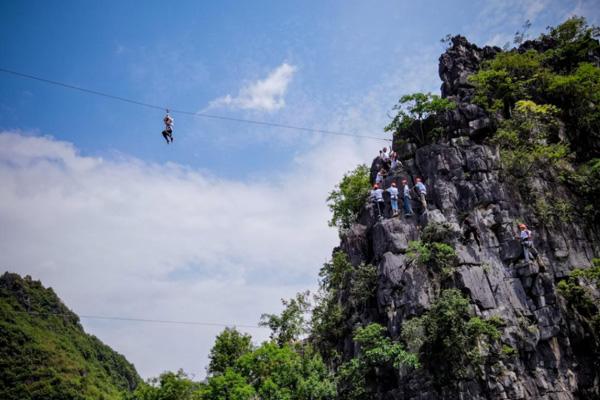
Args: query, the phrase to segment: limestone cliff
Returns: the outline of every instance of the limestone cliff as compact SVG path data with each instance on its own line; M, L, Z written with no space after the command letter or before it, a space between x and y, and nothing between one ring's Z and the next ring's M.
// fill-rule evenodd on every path
M492 117L481 107L471 103L474 90L467 77L478 69L481 62L492 58L502 50L490 47L478 48L459 35L440 58L439 75L442 80L441 95L457 102L457 107L443 116L442 126L448 134L447 139L424 145L394 138L393 148L400 156L402 164L387 176L385 184L407 178L413 185L415 176L423 177L428 187L428 210L417 210L417 216L378 220L371 205L366 205L356 224L343 234L340 249L347 254L352 264L369 263L377 267L378 279L376 300L366 307L355 310L350 323L357 326L376 321L384 325L393 339L401 340L401 329L405 322L426 312L444 288L458 288L469 298L472 314L483 318L498 317L502 320L501 338L494 346L512 350L481 365L454 382L439 383L435 381L436 370L431 367L402 371L393 377L382 378L378 384L377 397L387 399L586 399L599 397L600 373L597 340L586 322L573 315L566 301L557 291L557 283L574 268L588 268L600 253L599 229L573 212L566 223L542 221L527 192L503 172L499 148L488 143L485 137L496 129ZM444 228L445 241L455 248L458 259L457 266L444 274L414 262L407 254L410 241L419 240L424 229L432 223ZM577 196L549 170L538 170L532 175L530 189L539 193L552 193L553 202L563 201L578 205ZM530 264L524 262L517 227L517 222L526 222L534 233L540 259ZM347 357L355 356L360 350L349 333L339 345ZM471 238L464 239L464 220L468 216L479 235L481 247ZM372 170L376 172L382 160L375 159Z

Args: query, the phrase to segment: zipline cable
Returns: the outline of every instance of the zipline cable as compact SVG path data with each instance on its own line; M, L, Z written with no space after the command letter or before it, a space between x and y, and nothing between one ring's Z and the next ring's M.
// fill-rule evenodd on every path
M284 124L225 116L212 114L174 109L147 103L90 89L85 88L69 84L54 80L44 78L0 67L0 72L57 86L86 93L136 105L154 109L163 110L169 109L170 112L186 115L214 119L272 127L332 135L352 137L390 142L393 140L375 136L363 135L320 129L316 129Z
M232 326L242 328L268 328L264 326L245 324L231 324L207 322L193 321L167 320L154 319L121 317L109 316L87 315L83 315L60 313L25 311L15 311L16 313L43 316L74 317L74 315L80 318L85 319L108 320L121 321L154 323L178 325L190 325L203 326L224 327L228 327Z

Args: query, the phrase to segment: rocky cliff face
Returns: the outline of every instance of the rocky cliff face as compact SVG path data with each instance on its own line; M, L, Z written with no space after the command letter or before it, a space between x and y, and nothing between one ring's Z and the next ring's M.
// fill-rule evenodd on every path
M493 128L491 120L480 107L469 103L474 91L467 79L481 62L494 56L501 49L491 47L479 48L462 37L455 37L451 47L440 58L439 74L442 81L442 95L456 100L459 106L445 116L444 127L453 133L446 142L422 146L396 141L393 148L401 155L403 166L391 171L385 185L406 178L414 185L414 177L422 176L428 187L428 210L417 210L414 218L390 218L379 221L371 205L367 205L358 222L343 236L340 248L348 255L354 266L366 261L378 267L377 303L356 313L356 321L386 324L391 337L399 339L403 322L427 312L442 288L457 287L470 299L473 315L484 317L498 316L503 320L500 343L516 350L514 355L498 359L475 374L448 385L437 385L432 378L434 371L425 369L401 373L379 390L381 399L583 399L598 396L600 372L595 348L588 327L570 316L565 300L557 294L557 282L575 268L588 268L594 256L600 255L600 241L596 231L574 217L569 223L542 224L524 192L503 175L498 149L480 140ZM449 276L442 276L410 260L407 253L410 241L420 239L423 228L432 223L446 224L448 241L457 251L458 265ZM547 171L538 171L532 179L535 190L550 191L558 198L571 203L574 195ZM528 264L522 259L522 247L516 238L518 222L526 222L535 235L535 242L540 254L539 260ZM466 216L479 233L480 247L473 238L464 240ZM342 345L348 357L356 354L359 350L348 336Z

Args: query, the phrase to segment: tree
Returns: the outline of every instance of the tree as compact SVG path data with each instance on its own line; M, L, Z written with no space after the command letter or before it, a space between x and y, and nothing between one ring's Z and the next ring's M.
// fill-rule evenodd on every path
M251 335L241 333L234 328L227 328L217 336L209 356L210 362L208 368L209 374L215 375L224 373L228 367L232 367L240 356L252 351Z
M230 368L228 368L221 374L210 378L206 386L201 389L198 394L198 400L252 400L256 399L256 393L254 389L240 373L236 372Z
M327 199L329 209L333 213L332 218L329 222L329 226L335 226L341 229L348 229L355 221L369 194L370 189L369 170L367 166L363 164L358 166L352 171L347 172L344 176L341 181L329 195Z
M280 315L272 314L262 314L259 326L267 326L272 330L271 339L275 341L280 345L286 344L298 339L300 335L306 333L308 329L306 322L305 317L310 305L308 299L309 291L297 293L296 298L287 300L281 299L284 309Z
M146 383L141 385L134 391L133 395L126 397L130 400L194 400L199 399L197 392L200 388L201 384L194 382L181 370L177 372L166 372L162 374L157 378L152 378Z
M386 132L391 131L396 133L405 132L420 144L425 144L428 138L427 135L433 132L425 132L423 124L426 119L439 116L443 112L454 109L457 105L453 102L430 93L416 93L402 96L397 104L392 108L398 112L391 122L384 129ZM418 129L416 132L410 129L416 120Z

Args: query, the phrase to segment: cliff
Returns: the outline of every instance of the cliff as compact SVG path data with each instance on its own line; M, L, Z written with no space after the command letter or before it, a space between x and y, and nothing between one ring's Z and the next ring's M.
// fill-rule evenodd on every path
M573 269L591 269L594 257L600 256L599 226L577 210L589 206L553 168L533 163L527 176L516 176L507 169L502 146L490 139L500 124L509 121L500 108L495 114L474 101L476 87L469 78L486 62L502 53L501 49L489 47L479 48L458 35L440 58L439 74L442 81L441 94L456 103L456 107L440 115L437 121L426 120L424 125L437 123L445 133L441 139L420 143L407 139L411 125L395 133L393 147L403 163L387 175L385 187L406 177L412 186L416 177L422 177L428 187L428 209L417 211L416 217L377 219L372 204L366 204L356 223L343 233L340 247L355 268L362 264L373 264L377 270L376 296L364 306L350 306L346 330L336 345L346 359L359 356L362 350L350 333L357 327L376 322L385 326L390 337L411 349L411 340L424 341L415 349L424 361L419 368L402 368L393 372L380 367L371 378L374 399L590 399L599 397L600 364L597 322L598 289L593 284L583 291L592 311L584 315L558 286L571 282L579 289L590 283L567 278ZM499 335L480 336L476 341L477 362L465 355L471 348L455 348L467 342L453 340L464 332L453 332L451 326L432 328L434 312L442 310L439 304L442 293L455 287L468 301L468 321L493 321ZM530 263L524 261L517 227L518 223L527 223L534 235L540 258ZM454 249L453 259L435 263L435 243L443 243ZM541 40L527 42L511 53L522 54L534 47L548 50L555 43ZM407 331L411 320L423 322L423 316L430 316L417 329L416 338ZM351 292L346 287L340 296L346 304L353 304ZM558 129L562 135L571 126L563 119ZM597 67L598 48L587 55ZM372 173L380 169L382 159L373 160ZM570 205L562 215L557 210L563 205ZM480 246L476 242L472 232L477 232ZM430 339L435 331L439 342Z

